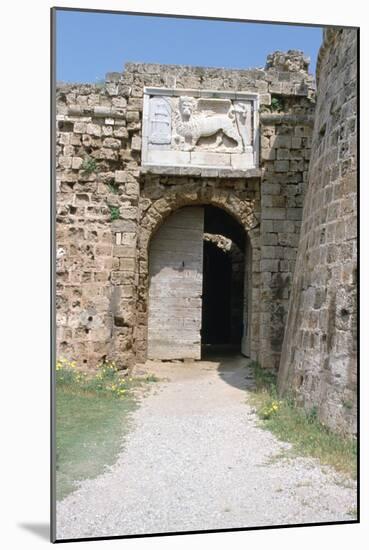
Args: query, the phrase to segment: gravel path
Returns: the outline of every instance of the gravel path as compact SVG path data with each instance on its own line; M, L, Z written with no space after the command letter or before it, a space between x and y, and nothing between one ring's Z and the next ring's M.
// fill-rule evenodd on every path
M144 368L166 380L155 383L151 392L133 415L133 429L126 439L123 450L114 466L95 479L82 482L80 487L57 505L57 539L228 528L352 520L356 502L356 484L326 467L321 467L315 459L284 457L290 445L280 442L270 433L260 428L254 413L247 403L247 388L252 386L252 377L245 364L245 358L237 357L232 359L184 364L157 363L149 362Z

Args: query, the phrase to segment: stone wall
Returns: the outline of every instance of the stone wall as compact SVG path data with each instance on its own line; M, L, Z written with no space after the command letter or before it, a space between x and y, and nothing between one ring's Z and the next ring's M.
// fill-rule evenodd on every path
M318 90L315 123L313 136L308 188L305 201L301 235L279 374L279 388L282 394L292 390L302 404L309 409L316 407L321 420L333 429L354 433L356 429L356 269L357 224L356 219L357 167L357 69L356 30L342 29L327 29L324 35L324 41L319 54L317 73Z
M259 360L264 367L278 368L290 296L290 287L294 271L300 232L303 202L307 178L311 141L312 125L313 119L305 114L262 115L261 136L261 146L262 162L264 167L261 184L261 286L260 351ZM308 100L301 102L308 113L310 106Z
M105 85L59 85L57 91L57 349L57 353L92 368L101 360L114 358L122 368L130 367L136 360L145 360L147 351L147 303L148 249L151 237L168 215L182 206L193 204L212 204L229 212L248 233L252 248L252 308L251 357L260 360L264 367L274 368L278 366L297 247L309 155L314 106L314 81L307 71L308 62L301 52L279 52L269 55L265 69L241 70L128 63L123 73L108 73ZM144 86L204 90L258 93L259 115L260 165L250 170L224 170L220 167L149 167L141 165L143 101Z

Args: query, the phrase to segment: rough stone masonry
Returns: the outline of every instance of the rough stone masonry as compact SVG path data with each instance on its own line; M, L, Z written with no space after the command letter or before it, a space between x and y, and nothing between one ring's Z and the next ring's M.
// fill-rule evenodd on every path
M134 361L145 359L147 351L148 248L151 237L168 215L184 205L210 204L226 210L235 217L248 233L252 246L252 295L251 356L258 359L264 367L274 368L278 366L288 305L289 291L297 250L304 191L306 185L314 107L314 81L308 70L308 62L301 52L292 51L285 54L277 52L269 56L265 69L245 70L229 70L197 67L127 64L123 73L108 74L105 85L60 85L57 91L57 332L58 354L76 359L81 364L92 368L104 358L115 359L120 366L129 367ZM251 107L242 94L251 94L251 101L257 97L259 125L254 131L259 146L257 166L249 154L250 163L238 168L227 166L233 138L225 136L218 152L184 151L183 155L211 155L220 155L222 162L214 165L193 163L179 166L142 163L144 92L146 87L169 88L172 94L204 92L204 109L216 109L208 104L218 96L233 97L241 93L241 101L235 106L229 98L218 106L217 124L225 125L224 107L246 111L245 126L255 124L248 116ZM243 112L233 115L242 121ZM207 101L206 90L213 91ZM252 144L244 142L251 152Z
M83 367L94 369L100 361L113 360L123 369L147 358L148 338L149 251L151 239L169 216L184 206L212 205L229 213L246 232L250 245L250 356L266 368L277 369L279 365L299 241L302 212L307 181L315 107L315 82L308 70L309 61L300 51L272 52L263 68L247 70L127 63L123 73L109 73L103 85L58 85L57 90L57 214L56 218L57 270L56 282L57 354L77 361ZM329 217L341 216L337 211L330 210ZM323 197L311 199L321 206ZM339 113L342 105L336 102L334 109ZM351 311L346 303L347 316L351 321ZM326 116L319 107L318 117Z
M334 429L356 434L357 393L356 342L357 306L357 52L357 31L353 29L330 29L325 31L323 44L320 50L317 68L318 93L309 176L309 184L305 200L301 234L279 374L279 386L282 392L293 391L300 402L310 409L316 407L321 420Z

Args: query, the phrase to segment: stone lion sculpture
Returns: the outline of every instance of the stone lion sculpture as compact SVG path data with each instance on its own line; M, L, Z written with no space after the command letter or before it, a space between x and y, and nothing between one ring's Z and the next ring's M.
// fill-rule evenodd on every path
M193 114L195 107L195 98L184 96L179 97L179 108L174 117L176 135L174 140L186 150L192 150L195 146L200 138L215 135L221 130L225 135L235 141L238 147L242 147L242 139L235 124L234 107L230 108L227 114L215 114L211 116L207 116L203 114ZM222 140L222 136L220 134L217 138L216 146L220 144Z

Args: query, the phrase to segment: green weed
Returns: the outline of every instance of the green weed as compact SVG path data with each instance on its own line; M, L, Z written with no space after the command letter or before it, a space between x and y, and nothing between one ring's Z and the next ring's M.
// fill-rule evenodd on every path
M123 375L117 368L114 362L102 362L92 374L79 371L75 362L62 358L57 361L56 368L56 498L60 500L76 489L79 481L89 478L93 478L103 472L105 467L114 464L129 427L129 415L137 406L137 401L133 390L147 382L152 382L158 380L153 374L139 379Z
M255 379L255 390L250 393L250 400L262 422L264 427L272 432L281 440L289 442L293 445L293 451L298 455L315 457L319 459L321 463L333 466L336 470L347 474L354 478L356 477L357 453L356 439L349 437L345 437L332 432L324 424L319 421L317 408L314 407L307 411L297 405L291 396L282 399L277 396L276 385L276 374L263 369L255 361L251 364Z
M97 165L96 160L88 156L86 156L83 161L82 166L83 173L90 174L96 171L97 167Z
M119 219L120 215L119 207L113 206L109 206L111 222L112 221Z

